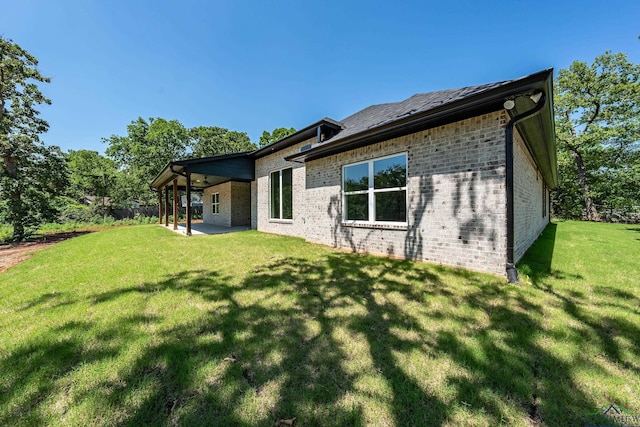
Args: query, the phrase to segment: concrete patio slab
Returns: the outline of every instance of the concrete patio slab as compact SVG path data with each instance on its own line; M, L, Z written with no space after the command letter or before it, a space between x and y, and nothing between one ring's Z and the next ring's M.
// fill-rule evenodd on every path
M203 235L220 234L241 231L245 231L250 229L250 227L246 226L227 227L210 224L202 223L192 223L191 231L193 235ZM177 233L184 235L186 234L186 223L178 223L178 230L173 230L173 224L170 224L168 227L163 224L161 226Z

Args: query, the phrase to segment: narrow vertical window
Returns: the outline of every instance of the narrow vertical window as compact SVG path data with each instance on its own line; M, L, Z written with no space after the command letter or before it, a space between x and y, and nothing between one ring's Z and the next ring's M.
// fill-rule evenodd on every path
M212 213L215 214L219 214L219 193L216 193L212 194Z
M543 179L542 182L542 217L546 219L547 213L547 191L546 184Z
M292 194L293 190L292 175L292 169L290 168L272 172L270 175L270 219L282 219L289 220L293 218Z
M281 219L280 210L280 171L276 171L271 173L270 178L270 218L275 219Z
M282 219L292 219L292 168L281 170L281 190L282 210L281 208L282 215Z

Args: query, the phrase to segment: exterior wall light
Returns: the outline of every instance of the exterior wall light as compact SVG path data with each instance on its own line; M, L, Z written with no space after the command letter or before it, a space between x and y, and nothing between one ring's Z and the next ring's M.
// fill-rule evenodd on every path
M538 92L530 96L530 99L536 104L538 103L542 96L542 92Z

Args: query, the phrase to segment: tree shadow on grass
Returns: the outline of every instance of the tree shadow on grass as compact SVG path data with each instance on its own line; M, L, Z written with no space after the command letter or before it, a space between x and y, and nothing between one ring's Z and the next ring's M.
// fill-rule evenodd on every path
M632 356L640 357L640 327L626 317L639 315L640 299L632 293L612 286L585 284L584 291L564 287L562 280L585 279L581 275L567 273L552 269L551 264L554 249L556 224L549 224L540 237L529 250L519 265L519 269L529 277L534 288L545 293L549 297L548 304L558 308L571 319L575 321L574 326L567 325L566 331L572 331L574 345L592 346L596 342L599 353L615 366L621 366L631 375L640 376L640 367L624 353L621 342L626 342L625 346ZM620 312L624 315L606 315L600 311L604 308L610 308ZM555 279L552 286L546 279ZM630 228L627 230L640 231L640 228ZM594 363L594 369L603 369Z
M557 270L552 270L552 263L555 247L557 224L553 223L549 223L532 246L527 251L518 264L518 270L529 277L534 284L538 284L546 277L562 278L567 276L567 273ZM581 278L579 275L573 278Z
M37 307L41 309L50 309L75 304L76 300L66 292L50 292L41 295L37 298L29 302L19 309L21 311L26 311Z
M72 321L44 331L35 339L31 340L12 352L8 357L0 359L0 372L2 376L0 399L0 408L5 408L0 413L0 425L11 425L17 422L35 425L44 425L49 422L40 407L51 395L59 390L60 382L80 367L118 356L126 347L134 333L133 329L141 322L155 321L151 316L135 316L128 324L120 325L117 334L112 333L110 328L100 330L107 333L101 336L100 332L93 336L96 342L89 347L80 335L95 326L92 322L80 321Z
M162 282L100 295L97 299L98 303L116 299L124 292L146 292L147 287L156 291L168 288L185 290L217 305L206 313L194 324L181 324L162 333L158 345L149 347L124 376L117 381L114 393L109 396L109 405L119 407L132 400L137 391L128 385L145 378L149 389L153 390L122 425L159 425L167 423L186 425L272 425L279 419L295 417L311 421L304 425L358 425L361 416L359 408L341 408L334 405L350 386L350 377L340 366L345 355L334 341L327 324L317 311L318 330L310 333L306 321L315 313L306 313L287 301L277 304L283 294L292 291L281 286L291 279L288 273L281 275L260 275L258 279L247 280L239 286L228 277L223 278L214 273L197 271L181 273ZM255 410L253 414L243 413L243 404ZM261 408L251 407L250 400L260 402ZM252 300L250 292L255 292L259 300ZM109 388L114 388L114 384L104 384ZM206 386L202 387L202 375ZM273 306L268 302L275 299Z
M640 233L640 227L630 227L626 229L626 230ZM640 238L635 239L638 241L640 241Z
M1 397L0 403L13 408L0 418L2 424L18 420L23 413L32 413L34 422L44 421L43 402L51 395L69 393L69 406L94 407L95 415L119 414L107 423L115 425L274 425L278 420L296 417L298 425L431 425L478 423L484 424L544 422L550 425L576 425L583 413L597 407L573 380L573 367L539 344L545 308L515 287L498 280L464 271L353 254L331 253L315 260L277 257L257 267L246 278L236 278L213 271L190 270L151 282L94 295L88 300L94 310L135 294L151 304L156 296L175 295L177 307L187 301L198 314L185 322L170 313L116 317L112 323L69 322L62 328L42 332L47 339L20 347L0 363L0 371L17 369L7 387L18 391ZM104 379L88 395L73 391L72 371L125 353L128 342L145 338L149 335L144 347L125 368ZM599 344L612 357L619 357L611 343L603 340ZM88 330L92 346L73 337ZM586 329L599 327L576 315ZM36 390L20 392L20 384L36 386ZM69 390L59 390L60 378L68 382ZM627 333L634 332L632 325L625 325Z
M640 328L623 319L613 319L599 316L596 318L584 309L587 298L584 292L572 290L557 289L545 283L544 279L550 277L557 279L583 279L583 276L551 269L551 263L555 246L556 224L550 223L538 239L527 252L518 266L520 270L529 276L534 287L555 298L558 304L563 307L564 312L588 327L589 332L593 332L597 338L601 341L606 353L615 362L623 363L619 350L613 339L614 335L613 331L618 331L631 342L637 344L635 353L640 355L640 343L637 339L640 335ZM598 285L592 285L593 293L599 298L598 305L617 308L633 314L638 314L637 308L640 304L640 298L632 293L612 286ZM640 231L640 227L626 229L633 231Z

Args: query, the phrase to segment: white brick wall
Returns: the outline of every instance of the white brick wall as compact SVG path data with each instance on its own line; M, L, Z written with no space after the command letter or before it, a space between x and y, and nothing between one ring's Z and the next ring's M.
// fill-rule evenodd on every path
M315 140L312 138L287 149L256 160L256 181L251 183L251 226L261 231L304 237L310 241L365 252L426 261L505 275L506 255L506 215L504 129L508 117L505 112L496 112L401 137L301 164L283 160L287 155L299 152L301 147ZM408 226L400 229L349 226L342 223L341 166L397 153L408 153ZM547 192L546 216L542 215L543 182L520 136L516 130L514 140L515 259L519 260L549 221ZM283 222L269 220L269 173L287 167L293 167L293 220Z
M504 115L495 113L420 132L307 163L307 187L310 210L306 239L361 251L427 261L504 274L506 253L504 177ZM408 152L408 227L404 230L359 228L342 225L341 165L401 152Z
M203 222L216 225L225 226L235 226L250 225L251 212L250 211L250 183L231 181L204 189L203 194ZM219 192L219 214L212 214L212 195Z
M544 191L544 198L547 199L545 214L543 216L543 197L544 181L535 164L522 138L516 129L514 133L514 210L515 214L514 221L514 257L516 262L522 258L526 251L533 243L549 222L549 214L548 191Z
M204 189L203 194L203 222L221 226L231 226L231 182L228 182L221 184ZM212 194L219 193L219 214L212 214Z
M314 139L309 140L256 161L255 204L257 217L255 221L258 230L304 237L311 241L354 250L453 265L505 275L506 241L504 154L504 136L505 112L484 115L309 162L305 165L284 161L283 157L295 152ZM408 227L401 229L358 228L342 225L341 181L343 165L402 152L408 153ZM278 223L269 220L269 173L284 167L293 167L293 201L294 219L289 223Z
M257 218L258 214L257 207L257 184L255 180L250 183L250 191L251 217L250 219L251 229L257 230Z
M298 153L301 147L315 141L315 137L288 148L255 160L255 202L257 216L255 220L257 229L261 231L296 236L305 237L305 230L306 216L308 211L307 204L308 196L305 192L305 165L301 163L284 161L284 157L294 153ZM271 220L269 205L269 176L271 172L290 167L294 169L292 170L293 192L293 220Z

